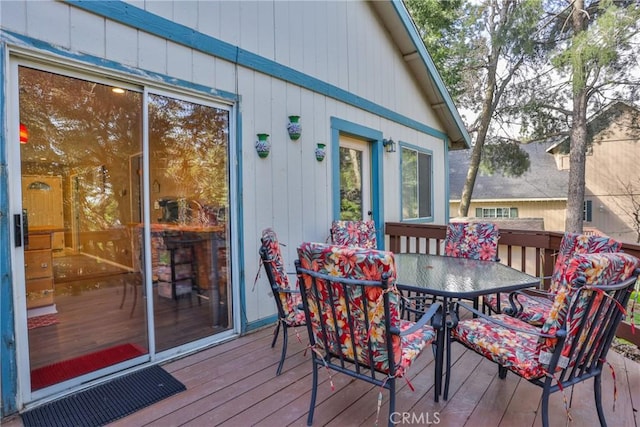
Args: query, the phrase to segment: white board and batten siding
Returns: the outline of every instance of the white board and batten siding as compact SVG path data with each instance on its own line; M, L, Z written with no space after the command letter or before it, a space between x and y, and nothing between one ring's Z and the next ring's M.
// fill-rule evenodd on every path
M405 61L370 3L357 1L130 1L130 5L228 43L309 76L312 84L308 87L250 69L161 37L101 17L67 3L54 1L4 2L0 4L2 27L73 52L105 59L126 67L137 69L136 78L149 71L229 93L237 94L240 100L242 159L242 206L244 217L240 219L244 235L242 244L246 298L245 312L249 323L273 315L275 307L267 293L266 277L264 273L252 291L258 267L260 231L272 226L286 245L283 250L289 271L293 271L297 245L304 240L325 241L333 214L331 160L329 154L322 163L315 160L314 151L317 143L331 144L331 117L383 132L384 137L430 150L433 156L435 223L446 222L446 148L443 140L382 117L314 90L319 80L444 133L426 98L408 70ZM400 158L398 153L383 155L384 189L384 218L388 221L400 220ZM258 158L254 146L257 133L269 133L272 150L267 159ZM288 115L301 115L302 137L296 142L289 140L286 129ZM98 70L109 74L109 68Z

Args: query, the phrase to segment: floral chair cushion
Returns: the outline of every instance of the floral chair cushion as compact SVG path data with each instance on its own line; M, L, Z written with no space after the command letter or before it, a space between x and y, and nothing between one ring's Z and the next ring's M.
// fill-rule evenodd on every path
M526 379L541 378L545 373L544 369L537 360L538 336L521 332L517 332L512 329L501 326L486 319L479 317L460 321L456 327L451 330L452 337L493 361L512 370ZM491 317L515 328L537 332L539 329L517 318L501 314Z
M373 361L374 369L385 374L391 372L386 340L386 328L397 328L403 332L414 324L400 319L398 307L399 294L395 286L396 273L393 253L363 248L313 243L303 243L298 249L300 267L332 276L362 280L380 281L384 272L389 274L389 298L390 314L387 320L384 315L383 290L378 286L367 286L363 292L361 286L347 286L347 296L341 284L335 283L331 284L320 279L316 280L318 295L312 289L312 278L308 275L302 275L303 285L307 295L311 326L317 348L328 352L335 356L343 355L350 360L366 365ZM432 327L426 326L413 333L405 336L392 335L393 360L395 361L395 375L400 377L425 346L433 340L435 332ZM349 318L354 324L354 333L352 337L349 326ZM325 335L330 349L323 348ZM332 318L335 310L337 322Z
M582 254L591 253L605 253L618 252L621 247L621 243L615 240L605 236L596 236L566 232L563 236L557 256L552 276L549 290L550 298L548 299L542 296L519 295L518 300L522 305L524 309L518 315L519 318L534 325L541 326L544 322L553 302L553 297L564 283L562 279L568 264L574 254L578 253ZM498 312L497 295L490 295L485 298L485 302L489 305L494 312ZM510 307L508 294L500 294L500 308Z
M553 301L543 296L535 296L522 293L518 295L518 301L522 306L522 310L517 317L522 320L534 326L541 326L544 322L553 304ZM497 295L494 294L483 297L486 303L491 307L494 312L498 312ZM500 293L500 311L507 307L510 307L509 294L505 293Z
M622 244L615 240L606 236L597 236L573 233L568 232L563 235L551 278L549 292L555 294L560 286L564 285L563 277L570 261L574 254L606 253L619 252L621 248Z
M577 253L570 259L561 281L561 285L545 322L541 328L542 333L554 335L563 325L566 319L567 338L565 341L560 362L558 366L563 368L574 362L566 358L575 339L578 328L586 313L590 325L594 321L593 316L601 304L611 304L610 299L596 298L589 313L585 312L593 291L587 289L591 285L614 284L625 280L632 276L640 264L638 259L628 254L622 253L603 253L587 254ZM553 338L540 339L539 345L540 363L548 364L555 349L557 340ZM579 292L578 279L582 279L584 283L581 288L586 289ZM579 345L583 345L587 337L582 335L579 339ZM568 310L571 305L575 305L573 312L567 318Z
M275 232L270 228L263 230L261 239L262 247L266 252L269 261L263 261L271 264L276 287L283 289L292 289L286 272L284 263L277 236ZM285 322L288 326L300 326L305 324L305 318L304 311L299 308L302 301L299 292L292 293L288 292L277 292L272 285L272 289L275 295L279 299L282 310L280 314L281 320Z
M341 220L337 221L332 221L331 234L332 243L336 245L361 247L364 248L373 249L377 248L375 223L371 220L361 221L348 221Z
M489 223L469 223L462 222L458 223L449 223L446 230L445 247L445 254L448 256L481 260L497 260L497 254L499 234L498 228L495 224Z
M507 325L499 325L484 317L461 320L451 332L452 337L481 354L527 379L539 378L546 374L557 340L553 338L539 338L535 333L555 334L562 325L565 315L567 324L567 336L558 365L559 369L574 365L582 347L592 345L593 341L588 335L591 324L599 322L595 315L601 304L616 304L609 299L597 294L587 314L587 310L593 291L587 289L589 285L613 284L629 278L640 265L640 260L625 253L604 253L600 254L576 254L571 260L562 279L572 284L559 292L543 327L539 328L511 316L500 314L490 317ZM585 314L587 318L587 327L579 338L577 331ZM573 284L579 278L583 278L586 282L581 292ZM572 353L573 359L569 361L569 353L576 338L579 346ZM570 302L575 305L575 309L567 315L568 307ZM511 328L516 328L533 333L517 332Z

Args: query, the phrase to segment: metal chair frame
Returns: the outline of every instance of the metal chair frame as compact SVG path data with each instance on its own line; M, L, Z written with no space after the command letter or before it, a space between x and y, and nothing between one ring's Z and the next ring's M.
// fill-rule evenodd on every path
M558 339L546 372L554 374L528 380L542 389L542 422L545 427L549 426L549 396L553 393L594 377L594 395L599 421L602 426L607 426L601 399L601 377L606 356L623 315L621 307L625 308L640 272L636 271L633 276L617 284L582 286L579 280L575 285L579 288L568 309L568 313L559 330L553 335L540 332L534 333L530 330L519 329L501 322L476 310L469 306L459 302L455 304L468 310L473 314L488 320L502 327L544 338ZM573 340L568 354L564 356L570 360L575 360L575 364L562 368L559 364L569 327L576 331L574 336L579 337L587 335L589 339L586 345L580 344L578 339ZM567 319L572 319L577 307L578 295L582 292L591 292L585 311L588 315L583 316L575 329L573 325L567 325ZM598 304L595 312L590 313L598 297L611 299L609 304ZM499 378L504 379L508 371L507 367L499 365ZM445 400L448 392L450 370L448 366L445 388ZM451 321L454 328L458 322L454 317ZM449 334L447 338L447 347L451 342L452 338Z
M307 320L307 326L310 342L313 366L312 392L307 425L312 425L317 394L318 378L318 371L322 368L327 368L367 382L388 390L390 394L389 405L389 415L395 411L396 378L396 366L392 343L392 336L402 336L410 334L425 326L442 309L440 304L433 304L412 327L402 332L398 329L390 327L390 308L388 274L384 273L381 281L356 280L345 277L331 276L300 267L300 261L296 259L295 263L300 283L311 280L310 293L301 285L303 306ZM331 312L332 320L337 325L337 314L335 306L322 308L323 301L319 296L318 285L318 280L322 280L326 285L331 301L335 296L333 286L340 286L346 299L345 304L348 308L352 303L347 290L350 287L362 287L360 295L364 295L366 287L380 287L382 291L382 302L384 306L385 339L389 361L389 372L381 372L376 370L372 359L369 365L356 362L343 353L340 348L332 345L328 338L328 333L325 323L321 322L322 332L322 340L320 348L316 345L318 337L314 333L311 323L311 316L309 306L309 299L313 300L318 306L318 312ZM348 316L348 333L352 336L356 335L354 318ZM353 354L358 354L355 342L352 339L352 348ZM366 305L364 305L364 318L368 318ZM394 424L389 419L389 427ZM369 352L372 344L369 342Z

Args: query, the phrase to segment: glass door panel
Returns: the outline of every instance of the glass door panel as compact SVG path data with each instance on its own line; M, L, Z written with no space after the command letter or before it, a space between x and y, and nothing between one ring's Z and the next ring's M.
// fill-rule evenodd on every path
M156 350L160 351L185 344L231 328L231 297L228 262L229 244L228 208L229 204L229 163L228 159L229 141L229 111L152 93L149 97L149 177L152 205L150 230Z
M340 141L339 153L340 159L340 220L366 220L371 219L371 190L370 157L368 143L352 138L341 136Z
M132 189L130 158L142 151L142 93L108 85L19 66L20 163L22 179L22 206L29 224L24 248L30 370L32 391L93 372L148 353L148 346L140 248L134 244L137 218L132 218L133 205L140 206L142 193Z

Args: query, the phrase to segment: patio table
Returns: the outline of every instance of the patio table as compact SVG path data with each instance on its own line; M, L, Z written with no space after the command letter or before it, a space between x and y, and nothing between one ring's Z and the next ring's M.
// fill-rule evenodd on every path
M540 278L527 274L496 261L486 261L426 254L403 254L394 254L397 272L397 287L406 296L432 296L440 299L446 312L443 321L443 333L438 333L436 344L435 400L438 401L442 391L442 375L445 352L444 343L445 334L449 333L450 326L446 320L450 301L454 299L474 300L474 305L480 296L496 293L509 292L537 286L540 282ZM450 349L446 348L447 372L450 368ZM447 399L448 384L446 384L444 398Z

